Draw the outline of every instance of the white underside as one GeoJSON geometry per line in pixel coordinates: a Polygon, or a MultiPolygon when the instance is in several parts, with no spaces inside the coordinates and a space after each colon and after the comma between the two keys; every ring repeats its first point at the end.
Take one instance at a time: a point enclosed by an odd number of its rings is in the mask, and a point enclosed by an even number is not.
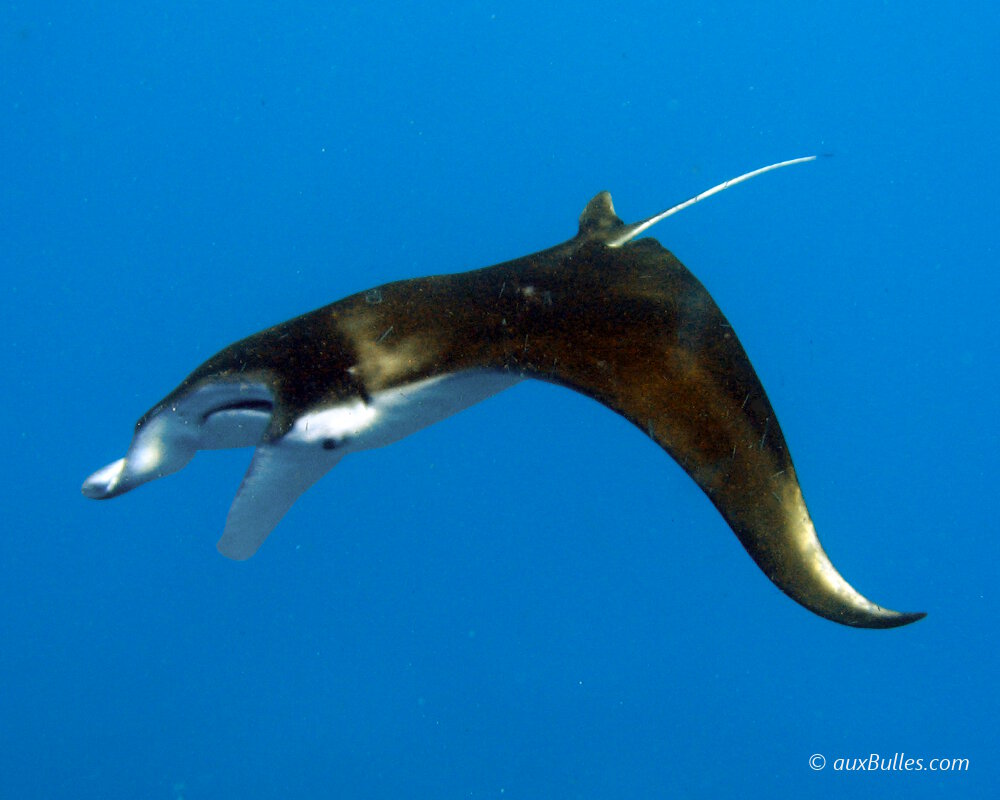
{"type": "Polygon", "coordinates": [[[298,444],[320,444],[325,441],[333,442],[342,454],[386,446],[459,412],[518,383],[522,378],[510,374],[490,371],[470,371],[431,378],[373,394],[368,403],[358,399],[332,407],[314,411],[299,417],[282,441],[298,444]]]}

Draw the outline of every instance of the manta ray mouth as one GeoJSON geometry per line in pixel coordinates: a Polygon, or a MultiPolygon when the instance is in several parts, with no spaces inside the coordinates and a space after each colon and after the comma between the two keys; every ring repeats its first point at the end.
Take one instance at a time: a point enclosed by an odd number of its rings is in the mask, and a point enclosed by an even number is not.
{"type": "Polygon", "coordinates": [[[241,411],[261,412],[269,414],[273,412],[274,405],[271,401],[256,399],[250,399],[226,404],[211,410],[202,415],[202,422],[206,421],[214,415],[226,412],[241,411]]]}

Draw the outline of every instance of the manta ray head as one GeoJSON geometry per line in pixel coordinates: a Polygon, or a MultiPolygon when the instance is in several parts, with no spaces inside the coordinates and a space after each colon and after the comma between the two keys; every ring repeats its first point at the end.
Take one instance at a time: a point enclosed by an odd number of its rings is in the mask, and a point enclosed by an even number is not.
{"type": "Polygon", "coordinates": [[[137,423],[132,441],[126,455],[92,474],[82,485],[83,495],[95,499],[108,499],[125,493],[147,482],[173,473],[183,468],[198,450],[245,447],[255,445],[262,439],[270,424],[274,407],[273,392],[265,382],[220,381],[198,385],[189,390],[179,389],[146,413],[137,423]]]}
{"type": "Polygon", "coordinates": [[[112,498],[184,468],[198,450],[256,446],[256,450],[229,512],[218,548],[225,556],[242,561],[254,554],[296,499],[350,452],[385,446],[516,383],[519,378],[502,373],[472,372],[456,376],[439,376],[405,384],[371,395],[345,393],[323,398],[306,408],[293,411],[277,377],[267,373],[238,378],[228,371],[214,374],[204,365],[139,420],[127,455],[92,474],[83,484],[82,493],[92,499],[112,498]]]}

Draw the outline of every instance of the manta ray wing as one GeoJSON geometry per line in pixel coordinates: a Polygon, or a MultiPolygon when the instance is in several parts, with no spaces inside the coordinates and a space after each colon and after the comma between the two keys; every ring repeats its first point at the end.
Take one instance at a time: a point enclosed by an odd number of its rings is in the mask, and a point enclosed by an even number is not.
{"type": "Polygon", "coordinates": [[[884,609],[863,597],[841,577],[818,542],[776,414],[733,328],[703,286],[672,254],[653,239],[643,239],[612,249],[596,242],[585,244],[574,254],[572,289],[566,277],[542,263],[527,265],[519,278],[549,298],[549,307],[526,303],[510,323],[532,340],[534,359],[520,365],[529,375],[577,390],[623,415],[670,454],[705,492],[765,574],[790,597],[818,614],[841,623],[865,627],[895,627],[923,617],[884,609]]]}
{"type": "Polygon", "coordinates": [[[245,560],[252,556],[302,493],[306,491],[340,461],[341,455],[334,450],[303,446],[286,436],[276,441],[260,443],[228,513],[224,531],[216,546],[220,553],[235,560],[245,560]]]}

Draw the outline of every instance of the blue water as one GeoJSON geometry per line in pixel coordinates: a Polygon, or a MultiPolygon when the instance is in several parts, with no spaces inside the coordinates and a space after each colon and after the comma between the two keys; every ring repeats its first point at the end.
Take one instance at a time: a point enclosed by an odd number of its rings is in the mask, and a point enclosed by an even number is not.
{"type": "Polygon", "coordinates": [[[0,7],[0,261],[3,265],[3,532],[0,538],[0,798],[373,798],[984,797],[997,782],[997,273],[996,49],[1000,20],[992,3],[499,3],[34,3],[0,7]],[[587,199],[608,188],[623,218],[641,219],[724,179],[772,161],[819,152],[835,156],[762,177],[688,210],[652,231],[702,279],[738,330],[777,410],[823,542],[845,577],[877,602],[930,616],[896,631],[849,630],[807,613],[766,581],[701,493],[656,446],[607,409],[554,386],[524,385],[397,445],[348,458],[300,501],[253,560],[233,564],[213,548],[250,452],[201,453],[184,471],[107,504],[82,499],[78,486],[89,473],[123,454],[135,420],[203,359],[233,340],[339,297],[393,279],[483,266],[568,239],[587,199]],[[968,770],[844,771],[836,762],[873,755],[968,760],[968,770]]]}

